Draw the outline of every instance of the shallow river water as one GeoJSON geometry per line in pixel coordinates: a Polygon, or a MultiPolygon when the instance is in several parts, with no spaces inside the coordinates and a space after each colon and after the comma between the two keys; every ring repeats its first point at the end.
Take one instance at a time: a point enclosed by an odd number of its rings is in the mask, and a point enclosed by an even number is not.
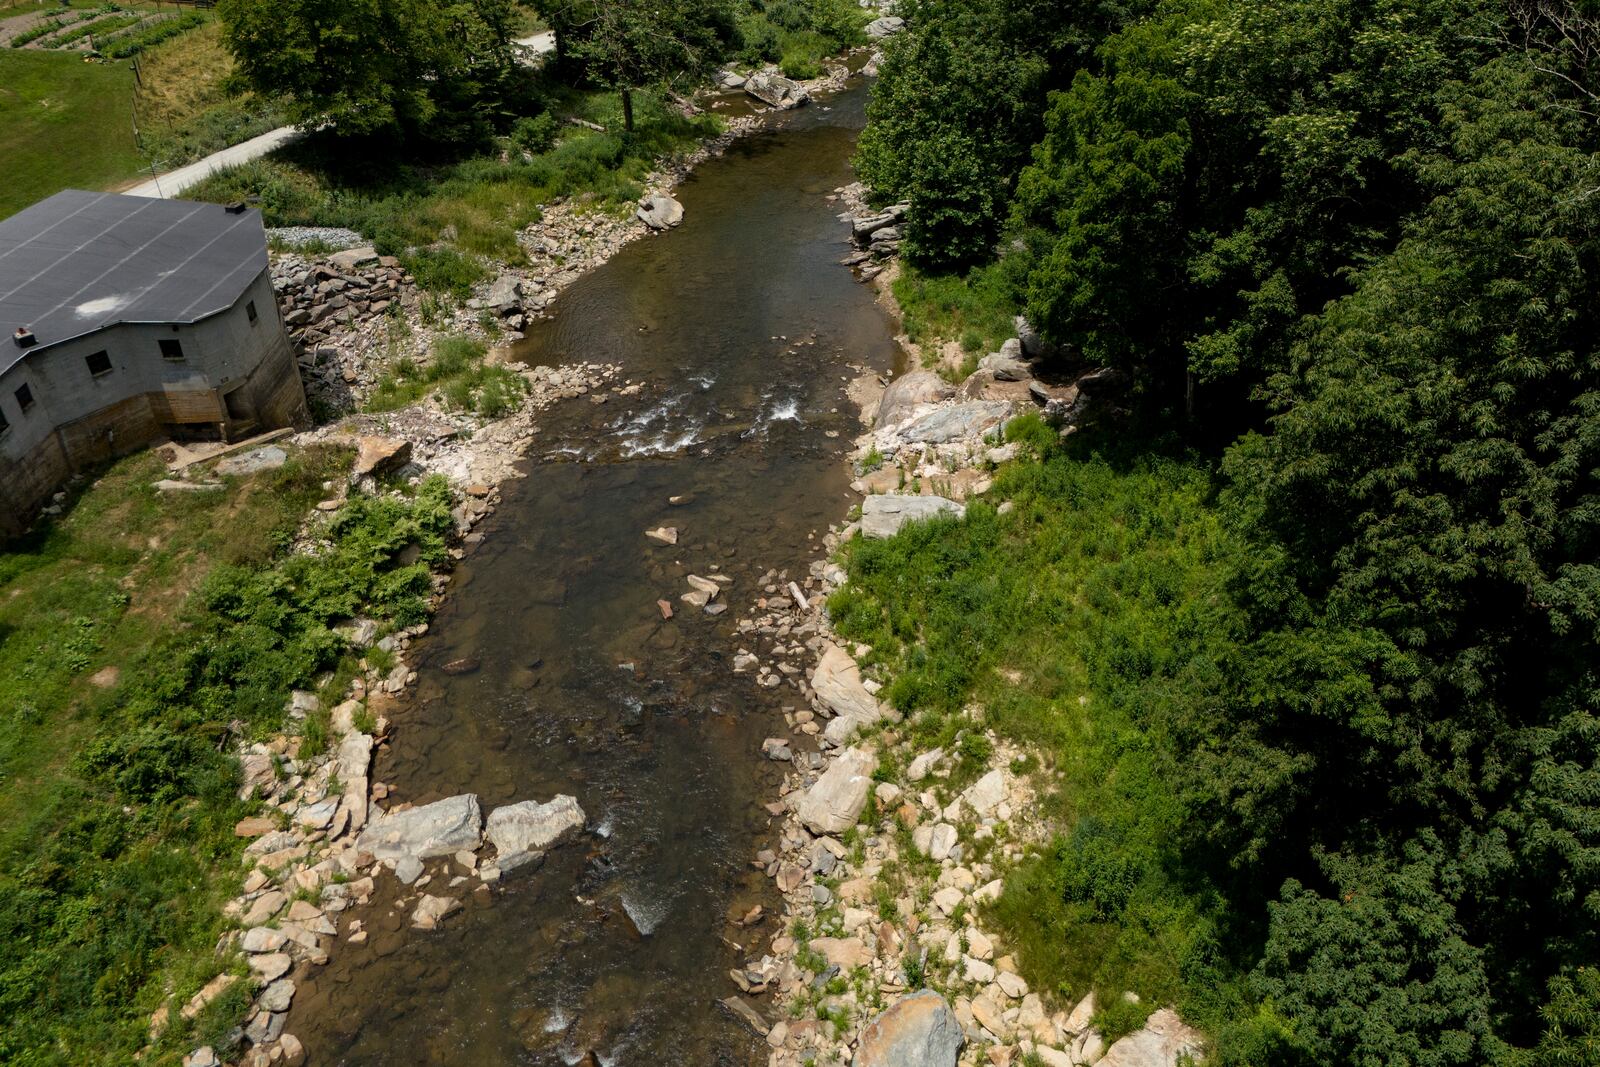
{"type": "MultiPolygon", "coordinates": [[[[826,194],[853,179],[847,163],[864,116],[860,85],[774,123],[703,166],[676,192],[687,212],[679,230],[636,242],[568,290],[519,348],[530,362],[615,361],[647,387],[639,396],[553,408],[528,463],[528,478],[507,484],[483,542],[461,565],[430,634],[415,650],[420,684],[391,714],[398,728],[373,773],[416,803],[476,791],[484,807],[572,793],[589,816],[590,833],[550,853],[542,869],[512,874],[489,895],[458,887],[468,906],[433,932],[411,931],[389,905],[396,883],[385,875],[364,946],[340,945],[328,966],[301,980],[288,1028],[303,1039],[313,1064],[745,1064],[765,1061],[766,1045],[715,1004],[734,990],[726,972],[741,958],[725,939],[764,945],[777,932],[770,922],[757,933],[727,923],[772,891],[747,861],[774,825],[761,803],[773,799],[779,774],[759,758],[761,739],[782,730],[781,709],[799,699],[789,686],[767,693],[730,669],[736,619],[747,610],[768,567],[802,578],[822,534],[850,505],[842,454],[858,430],[843,385],[863,367],[888,372],[898,355],[889,318],[841,264],[849,233],[826,194]],[[713,619],[678,601],[686,575],[718,569],[734,577],[727,614],[713,619]],[[678,546],[658,546],[642,533],[659,524],[679,527],[678,546]],[[477,672],[451,677],[438,667],[465,656],[482,661],[477,672]],[[679,615],[663,622],[656,600],[671,599],[679,615]]],[[[446,893],[452,864],[433,860],[427,892],[446,893]]]]}

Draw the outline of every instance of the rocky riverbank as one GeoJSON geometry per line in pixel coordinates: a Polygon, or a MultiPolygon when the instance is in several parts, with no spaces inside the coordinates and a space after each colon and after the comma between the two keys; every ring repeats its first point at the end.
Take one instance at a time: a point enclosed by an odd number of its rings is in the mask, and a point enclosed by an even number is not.
{"type": "MultiPolygon", "coordinates": [[[[1065,436],[1093,409],[1114,410],[1117,378],[1093,367],[1050,382],[1035,377],[1036,361],[1050,354],[1020,319],[1017,336],[956,384],[948,367],[912,370],[880,390],[857,382],[864,429],[853,454],[860,513],[830,531],[803,580],[773,571],[742,619],[732,668],[763,688],[791,687],[799,703],[784,715],[787,734],[766,739],[761,757],[791,764],[772,812],[782,820],[752,863],[772,878],[784,901],[782,916],[750,915],[744,963],[731,973],[727,1007],[768,1039],[770,1067],[849,1062],[859,1067],[912,1063],[944,1067],[1009,1064],[1030,1056],[1049,1066],[1171,1067],[1202,1049],[1205,1039],[1165,1006],[1153,1012],[1142,1029],[1109,1043],[1097,1029],[1094,993],[1063,1001],[1059,990],[1031,990],[999,934],[985,926],[985,907],[999,898],[1005,873],[1051,834],[1039,818],[1029,756],[985,729],[983,708],[969,707],[951,749],[920,750],[901,730],[898,714],[877,696],[891,679],[856,662],[870,650],[845,643],[832,630],[825,599],[848,579],[832,556],[852,537],[892,537],[907,521],[964,513],[966,501],[992,497],[994,468],[1019,458],[1019,445],[1004,443],[1004,426],[1021,413],[1036,412],[1065,436]]],[[[845,262],[876,275],[894,254],[897,233],[881,237],[905,212],[869,212],[858,187],[839,191],[860,254],[845,262]]]]}
{"type": "MultiPolygon", "coordinates": [[[[177,1011],[192,1019],[217,997],[252,993],[246,1019],[227,1044],[230,1060],[256,1067],[303,1062],[307,1050],[285,1027],[298,980],[344,945],[369,942],[383,952],[467,909],[488,905],[502,879],[528,876],[544,852],[584,826],[584,815],[570,798],[530,801],[484,813],[471,792],[415,808],[371,774],[376,753],[395,742],[395,720],[407,689],[418,681],[412,644],[429,630],[426,623],[386,634],[372,621],[355,618],[343,633],[362,654],[361,673],[331,708],[309,692],[294,693],[285,711],[290,727],[278,736],[242,746],[243,795],[261,798],[262,810],[235,828],[246,845],[243,889],[226,910],[236,924],[218,943],[218,955],[238,962],[189,1000],[164,1006],[151,1025],[157,1034],[177,1011]]],[[[316,552],[321,525],[352,493],[385,493],[430,474],[443,474],[454,486],[457,559],[482,538],[476,527],[494,508],[503,479],[520,475],[517,465],[539,433],[540,414],[560,400],[602,403],[644,389],[607,363],[531,368],[508,362],[502,349],[487,357],[523,377],[527,394],[508,414],[492,419],[450,408],[433,397],[388,413],[359,413],[402,360],[423,361],[437,338],[452,334],[506,341],[534,317],[549,315],[561,290],[629,242],[674,224],[682,215],[667,193],[688,169],[761,124],[753,117],[734,121],[722,137],[659,169],[638,212],[626,219],[590,212],[574,201],[547,205],[542,219],[521,235],[530,263],[486,280],[467,303],[451,310],[420,291],[400,263],[359,246],[317,259],[291,252],[275,256],[274,277],[310,392],[337,420],[292,437],[286,447],[344,441],[359,452],[349,478],[335,483],[303,528],[297,551],[316,552]]],[[[277,443],[223,460],[247,472],[283,461],[277,443]]],[[[219,1063],[218,1050],[201,1047],[185,1060],[192,1067],[219,1063]]],[[[477,671],[475,660],[439,664],[449,674],[477,671]]],[[[435,608],[450,580],[443,571],[432,576],[435,608]]],[[[829,76],[842,85],[843,66],[829,76]]]]}

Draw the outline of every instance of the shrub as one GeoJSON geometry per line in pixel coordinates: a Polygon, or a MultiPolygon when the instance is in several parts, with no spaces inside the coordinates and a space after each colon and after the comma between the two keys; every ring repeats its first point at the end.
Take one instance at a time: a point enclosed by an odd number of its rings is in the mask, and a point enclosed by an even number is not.
{"type": "Polygon", "coordinates": [[[513,145],[529,155],[536,155],[546,152],[555,145],[559,130],[559,124],[554,115],[547,111],[536,116],[521,118],[514,123],[510,136],[513,145]]]}

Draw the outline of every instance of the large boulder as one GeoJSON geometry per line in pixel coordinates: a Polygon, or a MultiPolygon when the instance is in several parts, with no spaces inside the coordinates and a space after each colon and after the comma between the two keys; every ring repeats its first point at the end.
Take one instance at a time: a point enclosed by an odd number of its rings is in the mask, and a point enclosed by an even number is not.
{"type": "Polygon", "coordinates": [[[503,317],[522,310],[522,286],[520,278],[510,273],[505,273],[497,277],[489,290],[486,301],[487,306],[503,317]]]}
{"type": "Polygon", "coordinates": [[[410,462],[412,454],[412,446],[410,440],[374,435],[364,435],[357,439],[358,454],[353,467],[353,475],[358,478],[370,475],[379,475],[397,470],[410,462]]]}
{"type": "Polygon", "coordinates": [[[804,87],[774,71],[763,71],[749,77],[742,86],[745,92],[772,107],[783,109],[799,107],[809,101],[809,93],[804,87]]]}
{"type": "Polygon", "coordinates": [[[912,416],[918,406],[937,403],[955,395],[955,388],[931,370],[915,370],[901,376],[888,385],[880,401],[874,425],[878,428],[892,426],[912,416]]]}
{"type": "Polygon", "coordinates": [[[1019,314],[1015,317],[1014,326],[1023,354],[1030,359],[1048,359],[1054,357],[1058,351],[1055,345],[1042,337],[1025,316],[1019,314]]]}
{"type": "Polygon", "coordinates": [[[883,709],[876,698],[864,687],[858,666],[851,654],[829,642],[813,674],[811,684],[819,699],[832,711],[835,716],[825,731],[827,739],[841,745],[856,728],[873,724],[884,717],[883,709]]]}
{"type": "Polygon", "coordinates": [[[864,29],[870,40],[880,40],[898,34],[905,29],[905,20],[898,16],[889,15],[877,19],[869,23],[864,29]]]}
{"type": "Polygon", "coordinates": [[[1006,341],[998,352],[987,355],[979,362],[979,367],[992,372],[997,381],[1027,381],[1033,377],[1032,369],[1023,358],[1023,348],[1019,339],[1013,338],[1006,341]]]}
{"type": "Polygon", "coordinates": [[[953,1010],[941,995],[931,990],[922,990],[896,1002],[870,1023],[862,1033],[851,1067],[955,1067],[965,1039],[959,1022],[953,1010]]]}
{"type": "Polygon", "coordinates": [[[940,444],[961,440],[977,439],[1004,421],[1011,413],[1011,405],[1003,401],[971,401],[965,403],[941,407],[918,418],[899,431],[899,435],[904,441],[940,444]]]}
{"type": "Polygon", "coordinates": [[[1148,1018],[1143,1028],[1115,1042],[1098,1062],[1099,1067],[1177,1067],[1180,1055],[1198,1059],[1204,1044],[1203,1034],[1183,1022],[1175,1011],[1163,1007],[1148,1018]]]}
{"type": "Polygon", "coordinates": [[[945,515],[961,518],[965,513],[964,506],[948,499],[936,496],[913,496],[875,495],[866,497],[862,505],[861,530],[865,537],[882,539],[892,537],[909,521],[923,520],[945,515]]]}
{"type": "Polygon", "coordinates": [[[678,226],[683,220],[684,210],[681,204],[673,198],[665,195],[658,195],[647,198],[641,202],[637,210],[637,217],[653,230],[663,230],[678,226]]]}
{"type": "Polygon", "coordinates": [[[838,834],[854,826],[864,808],[872,782],[870,776],[876,765],[876,759],[871,753],[859,748],[852,748],[844,751],[813,785],[802,794],[796,805],[796,814],[803,824],[816,834],[838,834]]]}
{"type": "Polygon", "coordinates": [[[400,812],[383,814],[371,822],[358,838],[357,847],[380,860],[398,861],[409,856],[419,860],[476,849],[481,845],[483,818],[476,794],[463,794],[400,812]]]}
{"type": "Polygon", "coordinates": [[[488,816],[485,835],[501,855],[543,851],[554,846],[584,826],[586,818],[575,798],[567,795],[557,795],[550,802],[542,803],[530,800],[495,808],[488,816]]]}

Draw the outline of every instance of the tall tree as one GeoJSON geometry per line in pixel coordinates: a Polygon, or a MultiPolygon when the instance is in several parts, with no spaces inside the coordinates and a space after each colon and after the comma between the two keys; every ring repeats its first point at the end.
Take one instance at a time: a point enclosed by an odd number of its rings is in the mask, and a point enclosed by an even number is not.
{"type": "Polygon", "coordinates": [[[547,0],[540,10],[555,28],[563,57],[582,65],[590,77],[620,93],[626,130],[634,129],[633,92],[652,84],[696,81],[710,71],[733,40],[736,32],[733,14],[726,0],[547,0]]]}
{"type": "Polygon", "coordinates": [[[513,62],[509,48],[509,0],[260,0],[218,0],[225,40],[237,63],[238,76],[261,96],[283,102],[296,122],[306,128],[330,124],[338,134],[418,136],[462,142],[480,134],[513,62]]]}

